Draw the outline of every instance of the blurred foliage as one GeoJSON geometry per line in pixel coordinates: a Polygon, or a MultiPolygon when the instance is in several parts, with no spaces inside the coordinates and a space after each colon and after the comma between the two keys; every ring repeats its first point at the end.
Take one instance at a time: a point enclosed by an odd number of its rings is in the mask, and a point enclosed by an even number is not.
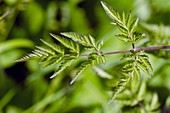
{"type": "MultiPolygon", "coordinates": [[[[65,71],[53,79],[49,79],[56,67],[55,65],[46,69],[41,69],[41,68],[36,60],[20,63],[12,62],[27,53],[36,45],[41,45],[40,40],[41,39],[54,42],[48,33],[53,33],[58,34],[64,31],[72,31],[84,34],[91,34],[97,40],[103,39],[104,43],[102,51],[114,51],[118,50],[129,49],[130,45],[125,44],[117,39],[114,35],[119,33],[118,29],[109,24],[110,20],[106,15],[98,0],[42,0],[0,0],[0,113],[18,113],[22,112],[27,113],[112,113],[110,112],[119,113],[134,113],[138,112],[145,113],[145,111],[156,113],[156,112],[169,113],[170,111],[170,78],[169,74],[170,66],[170,62],[169,57],[164,57],[165,55],[159,55],[160,53],[149,54],[154,71],[154,75],[151,79],[144,77],[136,81],[136,84],[129,85],[129,89],[123,91],[119,97],[112,103],[108,104],[112,88],[116,85],[116,81],[120,78],[120,68],[124,63],[120,64],[121,54],[106,56],[107,62],[105,65],[98,65],[98,69],[103,68],[102,72],[96,71],[88,68],[78,80],[72,85],[69,84],[82,60],[80,59],[65,71]],[[103,73],[109,73],[111,79],[103,78],[102,79],[103,73]]],[[[145,32],[146,36],[138,46],[168,45],[170,40],[168,31],[170,23],[170,0],[122,0],[104,0],[107,2],[117,10],[128,12],[132,9],[132,14],[139,17],[140,26],[138,29],[145,32]]],[[[165,52],[169,54],[169,50],[160,50],[165,52]]]]}

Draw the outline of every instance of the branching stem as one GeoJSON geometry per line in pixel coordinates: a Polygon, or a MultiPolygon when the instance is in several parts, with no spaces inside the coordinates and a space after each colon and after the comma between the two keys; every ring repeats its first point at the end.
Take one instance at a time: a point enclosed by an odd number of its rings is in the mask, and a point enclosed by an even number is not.
{"type": "MultiPolygon", "coordinates": [[[[123,50],[112,52],[103,52],[103,55],[107,55],[114,54],[124,53],[132,51],[137,51],[135,52],[142,51],[150,51],[164,49],[170,49],[170,46],[154,46],[152,47],[140,48],[136,48],[127,50],[123,50]]],[[[80,54],[80,56],[87,56],[90,54],[80,54]]]]}

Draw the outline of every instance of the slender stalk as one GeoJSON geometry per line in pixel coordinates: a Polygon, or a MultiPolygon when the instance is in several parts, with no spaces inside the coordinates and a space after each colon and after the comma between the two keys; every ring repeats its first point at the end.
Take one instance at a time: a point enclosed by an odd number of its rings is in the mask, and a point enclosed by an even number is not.
{"type": "MultiPolygon", "coordinates": [[[[122,53],[126,53],[132,51],[138,52],[139,51],[150,51],[164,49],[170,49],[170,46],[155,46],[151,47],[141,48],[136,48],[127,50],[123,50],[112,52],[104,52],[103,55],[117,54],[122,53]]],[[[87,56],[90,54],[80,54],[80,56],[87,56]]]]}

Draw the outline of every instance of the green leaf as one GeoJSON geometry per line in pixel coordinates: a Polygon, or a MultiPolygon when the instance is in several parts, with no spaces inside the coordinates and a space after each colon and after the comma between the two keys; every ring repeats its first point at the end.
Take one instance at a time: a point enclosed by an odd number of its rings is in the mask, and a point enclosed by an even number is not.
{"type": "Polygon", "coordinates": [[[95,41],[95,40],[90,34],[89,36],[89,40],[91,44],[94,48],[96,48],[95,41]]]}
{"type": "MultiPolygon", "coordinates": [[[[147,55],[143,54],[144,55],[140,55],[139,58],[140,62],[142,62],[142,63],[146,68],[145,72],[147,72],[149,76],[150,74],[150,77],[153,73],[153,69],[151,63],[149,61],[149,57],[147,55]]],[[[144,69],[144,68],[143,67],[143,69],[144,69]]]]}
{"type": "Polygon", "coordinates": [[[48,53],[45,52],[37,49],[33,50],[35,51],[31,51],[35,54],[36,54],[41,57],[44,56],[48,56],[48,53]]]}
{"type": "Polygon", "coordinates": [[[134,67],[133,69],[134,63],[134,61],[130,61],[126,63],[123,67],[121,73],[126,76],[130,76],[133,77],[134,73],[134,67]]]}
{"type": "Polygon", "coordinates": [[[131,42],[131,39],[127,36],[123,34],[114,35],[117,37],[117,38],[125,42],[131,42]]]}
{"type": "Polygon", "coordinates": [[[35,45],[34,44],[32,41],[25,39],[10,39],[12,40],[8,40],[4,42],[0,42],[0,54],[6,51],[16,48],[26,47],[27,48],[31,48],[35,45]]]}
{"type": "Polygon", "coordinates": [[[127,27],[122,24],[116,23],[118,24],[116,24],[119,30],[123,33],[127,35],[128,33],[128,29],[126,28],[127,27]]]}
{"type": "Polygon", "coordinates": [[[106,63],[106,59],[104,55],[101,55],[100,58],[101,61],[104,65],[106,63]]]}
{"type": "Polygon", "coordinates": [[[157,110],[160,106],[158,97],[157,93],[154,93],[152,97],[152,100],[150,106],[151,111],[153,111],[157,110]]]}
{"type": "Polygon", "coordinates": [[[40,56],[36,54],[32,53],[30,53],[26,55],[25,56],[20,58],[21,59],[19,59],[14,62],[21,62],[29,60],[38,59],[40,56]]]}
{"type": "Polygon", "coordinates": [[[134,54],[130,53],[132,54],[128,54],[122,55],[124,56],[120,59],[123,60],[130,60],[134,59],[135,55],[134,57],[134,54]]]}
{"type": "Polygon", "coordinates": [[[144,33],[136,32],[136,30],[133,34],[134,40],[136,42],[142,37],[146,36],[145,35],[144,33]]]}
{"type": "Polygon", "coordinates": [[[122,21],[124,24],[125,26],[126,22],[126,18],[125,13],[123,10],[122,17],[122,21]]]}
{"type": "Polygon", "coordinates": [[[75,58],[66,57],[59,67],[56,71],[50,78],[53,78],[62,72],[62,71],[73,63],[74,60],[75,62],[75,58]]]}
{"type": "Polygon", "coordinates": [[[109,104],[112,102],[113,102],[113,101],[121,91],[123,91],[129,82],[128,79],[124,78],[123,78],[121,79],[120,79],[113,91],[113,94],[111,100],[110,99],[109,104]]]}
{"type": "Polygon", "coordinates": [[[102,41],[99,41],[96,46],[97,46],[98,51],[100,51],[100,50],[104,43],[103,39],[102,41]]]}
{"type": "Polygon", "coordinates": [[[136,66],[133,67],[134,71],[134,75],[136,75],[139,80],[140,76],[140,69],[136,66]]]}
{"type": "Polygon", "coordinates": [[[133,33],[135,28],[136,28],[138,24],[139,18],[137,18],[134,20],[133,21],[131,24],[129,29],[130,33],[133,33]]]}
{"type": "Polygon", "coordinates": [[[142,64],[144,63],[140,61],[136,61],[136,65],[141,69],[147,74],[150,75],[150,73],[148,69],[145,65],[146,64],[142,64]]]}
{"type": "Polygon", "coordinates": [[[73,84],[78,77],[79,77],[82,72],[90,66],[95,64],[96,62],[98,64],[102,62],[103,63],[107,62],[106,61],[103,55],[101,53],[101,56],[99,55],[95,52],[96,53],[90,53],[88,56],[88,60],[82,63],[79,68],[74,78],[73,79],[70,83],[71,84],[73,84]]]}
{"type": "Polygon", "coordinates": [[[131,11],[129,11],[129,12],[126,19],[126,26],[129,28],[131,20],[131,11]]]}
{"type": "Polygon", "coordinates": [[[70,52],[79,53],[80,49],[79,51],[79,45],[71,40],[69,40],[65,38],[55,35],[51,33],[49,34],[61,43],[61,44],[70,49],[70,52]]]}
{"type": "Polygon", "coordinates": [[[41,63],[44,63],[44,67],[43,65],[42,69],[45,68],[49,67],[56,64],[61,61],[64,56],[62,54],[58,54],[60,55],[48,57],[46,60],[41,63]]]}
{"type": "Polygon", "coordinates": [[[64,49],[61,47],[55,44],[51,43],[49,43],[41,39],[40,39],[43,43],[58,53],[60,53],[64,54],[64,49]]]}
{"type": "Polygon", "coordinates": [[[75,82],[75,81],[85,69],[87,69],[92,63],[92,61],[90,60],[83,62],[80,66],[78,70],[75,75],[75,76],[71,82],[69,83],[72,84],[75,82]]]}
{"type": "Polygon", "coordinates": [[[0,108],[1,110],[7,106],[7,104],[11,103],[10,102],[14,97],[17,92],[18,91],[14,88],[10,89],[9,90],[3,97],[4,98],[1,98],[0,104],[0,108]]]}
{"type": "Polygon", "coordinates": [[[25,24],[27,25],[28,29],[31,34],[35,34],[41,31],[44,24],[45,18],[45,13],[43,8],[39,3],[34,1],[35,2],[30,2],[29,6],[28,4],[27,7],[27,11],[26,9],[23,15],[24,19],[26,22],[25,24]]]}
{"type": "Polygon", "coordinates": [[[106,3],[102,1],[101,2],[101,3],[107,15],[115,22],[120,24],[124,24],[120,21],[120,16],[111,6],[106,3]]]}
{"type": "Polygon", "coordinates": [[[37,50],[38,48],[39,50],[44,52],[50,55],[55,55],[55,52],[52,50],[38,46],[36,46],[37,50]]]}
{"type": "Polygon", "coordinates": [[[90,47],[91,49],[91,47],[96,49],[95,39],[90,35],[89,36],[81,35],[78,34],[74,32],[65,32],[60,34],[62,34],[62,35],[67,37],[70,38],[76,42],[80,43],[80,44],[85,46],[89,48],[90,47]]]}

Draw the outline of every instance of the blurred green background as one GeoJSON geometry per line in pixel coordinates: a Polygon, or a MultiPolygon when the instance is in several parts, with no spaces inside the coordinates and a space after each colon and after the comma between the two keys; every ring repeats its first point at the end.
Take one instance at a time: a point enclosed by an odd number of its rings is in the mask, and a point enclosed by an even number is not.
{"type": "MultiPolygon", "coordinates": [[[[84,34],[91,34],[97,40],[104,40],[104,45],[101,51],[114,51],[126,49],[130,49],[131,46],[118,40],[114,35],[119,33],[117,28],[110,24],[111,20],[107,16],[102,8],[99,0],[0,0],[0,113],[18,113],[22,112],[27,113],[119,113],[123,112],[121,105],[115,102],[108,104],[110,98],[112,93],[112,89],[120,77],[119,71],[122,65],[120,59],[122,54],[106,56],[107,62],[105,65],[100,65],[94,68],[88,68],[73,85],[69,84],[78,66],[84,60],[82,59],[78,61],[57,77],[50,79],[49,78],[57,67],[55,66],[45,69],[41,69],[41,67],[36,60],[19,63],[14,62],[14,61],[27,53],[31,52],[35,45],[41,45],[40,39],[43,39],[47,41],[55,41],[50,37],[49,33],[53,33],[58,34],[65,31],[72,31],[84,34]],[[109,74],[107,75],[112,77],[112,79],[104,78],[102,77],[103,73],[98,72],[102,69],[109,74]]],[[[142,39],[138,46],[159,45],[170,45],[170,0],[104,0],[118,10],[127,12],[131,10],[133,15],[140,18],[140,23],[139,30],[147,34],[146,39],[142,39]],[[158,40],[148,43],[147,40],[153,38],[158,40]]],[[[170,113],[170,63],[169,56],[160,55],[160,58],[156,52],[155,54],[149,54],[154,70],[154,75],[150,80],[147,76],[143,76],[146,80],[145,84],[148,92],[155,92],[158,96],[160,105],[159,112],[166,113],[170,113]]]]}

